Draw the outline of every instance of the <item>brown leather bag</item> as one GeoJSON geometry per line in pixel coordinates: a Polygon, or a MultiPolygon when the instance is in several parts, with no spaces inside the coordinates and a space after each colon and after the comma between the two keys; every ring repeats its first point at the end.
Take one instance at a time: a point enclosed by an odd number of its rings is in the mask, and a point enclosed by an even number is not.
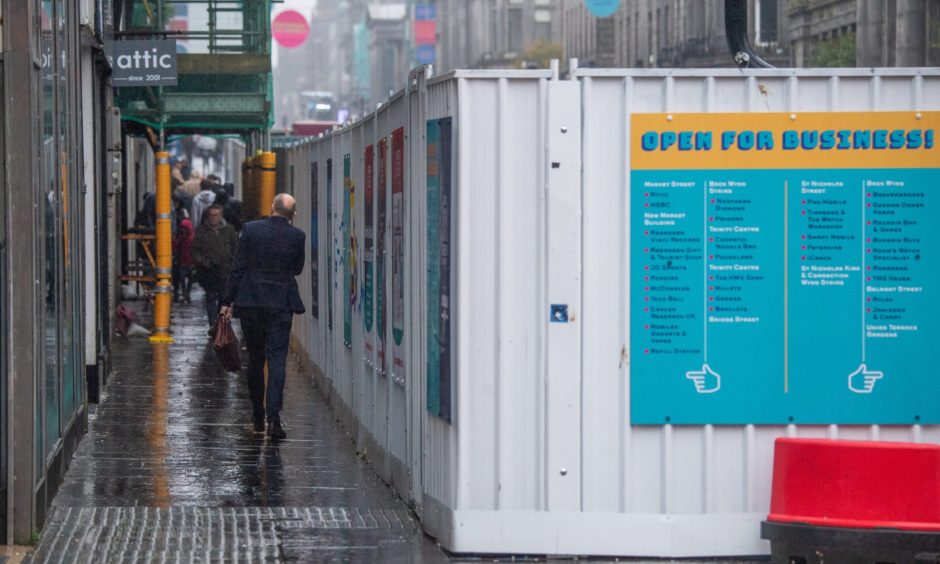
{"type": "Polygon", "coordinates": [[[240,349],[239,342],[229,319],[225,316],[220,314],[214,323],[212,333],[214,337],[213,346],[216,356],[223,367],[229,372],[239,372],[241,368],[240,349]]]}

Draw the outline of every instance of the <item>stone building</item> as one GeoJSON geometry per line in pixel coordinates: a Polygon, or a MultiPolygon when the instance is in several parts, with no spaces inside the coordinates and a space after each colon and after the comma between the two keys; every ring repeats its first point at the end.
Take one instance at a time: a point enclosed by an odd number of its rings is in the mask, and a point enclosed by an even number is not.
{"type": "MultiPolygon", "coordinates": [[[[728,51],[724,27],[724,0],[624,0],[616,13],[607,18],[596,18],[585,8],[583,0],[562,0],[562,33],[566,58],[577,58],[582,66],[615,67],[727,67],[733,65],[728,51]]],[[[783,1],[775,0],[750,0],[752,18],[750,23],[751,39],[760,55],[773,63],[785,63],[785,56],[780,46],[786,32],[782,16],[783,1]]]]}
{"type": "Polygon", "coordinates": [[[368,4],[365,26],[368,32],[369,99],[374,102],[384,100],[389,94],[402,88],[406,82],[412,58],[407,26],[411,21],[408,16],[408,7],[405,3],[368,4]]]}
{"type": "MultiPolygon", "coordinates": [[[[935,66],[940,64],[940,0],[749,0],[749,35],[756,50],[765,60],[778,67],[835,66],[935,66]]],[[[561,0],[561,26],[566,58],[577,58],[582,66],[626,67],[733,67],[726,41],[723,0],[622,0],[619,10],[608,18],[596,18],[588,12],[582,0],[561,0]]]]}
{"type": "Polygon", "coordinates": [[[933,66],[940,64],[940,0],[790,0],[787,4],[785,17],[788,23],[790,40],[788,45],[791,67],[828,66],[888,67],[933,66]]]}
{"type": "Polygon", "coordinates": [[[558,9],[561,0],[437,0],[438,31],[438,56],[437,71],[443,71],[461,68],[511,68],[527,47],[539,40],[549,43],[561,42],[561,30],[558,9]]]}
{"type": "Polygon", "coordinates": [[[856,66],[940,66],[940,0],[857,0],[856,66]]]}

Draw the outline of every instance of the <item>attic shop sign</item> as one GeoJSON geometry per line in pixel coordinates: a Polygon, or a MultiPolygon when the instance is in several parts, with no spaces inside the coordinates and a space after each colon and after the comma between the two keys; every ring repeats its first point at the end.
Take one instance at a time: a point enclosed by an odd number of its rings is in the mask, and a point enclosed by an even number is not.
{"type": "Polygon", "coordinates": [[[177,65],[176,42],[172,40],[125,40],[112,43],[112,82],[114,87],[152,86],[175,86],[177,82],[177,65]]]}

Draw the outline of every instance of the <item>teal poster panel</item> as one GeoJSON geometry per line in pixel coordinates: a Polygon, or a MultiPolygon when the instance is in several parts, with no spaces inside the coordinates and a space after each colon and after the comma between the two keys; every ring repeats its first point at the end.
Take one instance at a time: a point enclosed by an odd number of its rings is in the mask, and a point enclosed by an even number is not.
{"type": "Polygon", "coordinates": [[[367,336],[366,351],[371,355],[374,351],[372,332],[374,321],[374,290],[373,267],[375,259],[374,204],[374,147],[370,145],[364,150],[364,208],[365,220],[364,257],[363,293],[362,300],[364,328],[367,336]]]}
{"type": "Polygon", "coordinates": [[[632,367],[634,421],[644,423],[911,423],[937,420],[939,387],[928,359],[911,353],[928,350],[940,335],[933,317],[940,311],[940,273],[929,257],[938,253],[930,226],[940,225],[940,170],[690,171],[646,171],[633,173],[631,269],[635,274],[630,300],[640,308],[631,325],[634,353],[632,367]]]}
{"type": "Polygon", "coordinates": [[[940,161],[935,158],[932,131],[900,129],[898,118],[881,117],[885,129],[836,128],[798,132],[772,125],[745,140],[742,151],[755,150],[761,136],[767,154],[729,158],[747,168],[642,168],[680,163],[716,164],[705,153],[731,150],[742,134],[729,125],[696,143],[694,133],[687,137],[686,154],[681,153],[679,137],[637,132],[630,183],[631,422],[635,424],[940,424],[940,382],[929,354],[940,338],[940,161]]]}
{"type": "Polygon", "coordinates": [[[440,320],[439,293],[440,280],[439,261],[440,248],[439,243],[440,174],[439,165],[440,139],[440,123],[436,120],[428,120],[426,127],[427,146],[426,150],[427,170],[426,176],[427,210],[427,367],[426,399],[428,412],[438,416],[440,410],[439,331],[440,320]]]}
{"type": "Polygon", "coordinates": [[[404,128],[398,128],[392,132],[391,141],[391,271],[391,324],[393,343],[392,365],[391,369],[393,380],[400,385],[405,385],[407,380],[405,357],[405,233],[405,141],[404,128]]]}
{"type": "Polygon", "coordinates": [[[451,310],[450,284],[452,255],[451,236],[451,139],[452,121],[450,117],[427,121],[427,251],[428,255],[427,280],[427,410],[452,423],[451,310]]]}
{"type": "Polygon", "coordinates": [[[387,317],[386,306],[388,302],[386,285],[387,275],[386,245],[387,227],[387,171],[388,145],[387,138],[382,138],[378,145],[378,170],[377,221],[377,242],[376,281],[377,285],[376,296],[376,325],[377,339],[376,343],[379,374],[385,377],[387,370],[386,321],[387,317]]]}

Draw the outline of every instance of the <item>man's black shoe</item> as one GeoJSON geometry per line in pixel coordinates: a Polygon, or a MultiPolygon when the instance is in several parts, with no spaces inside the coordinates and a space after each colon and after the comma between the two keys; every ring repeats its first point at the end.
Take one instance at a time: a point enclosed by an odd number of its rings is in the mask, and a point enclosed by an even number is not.
{"type": "Polygon", "coordinates": [[[268,430],[268,435],[271,439],[278,440],[285,439],[286,435],[279,422],[274,422],[269,425],[268,430]]]}
{"type": "Polygon", "coordinates": [[[255,434],[264,434],[266,429],[265,422],[263,417],[259,418],[253,418],[253,430],[255,434]]]}

